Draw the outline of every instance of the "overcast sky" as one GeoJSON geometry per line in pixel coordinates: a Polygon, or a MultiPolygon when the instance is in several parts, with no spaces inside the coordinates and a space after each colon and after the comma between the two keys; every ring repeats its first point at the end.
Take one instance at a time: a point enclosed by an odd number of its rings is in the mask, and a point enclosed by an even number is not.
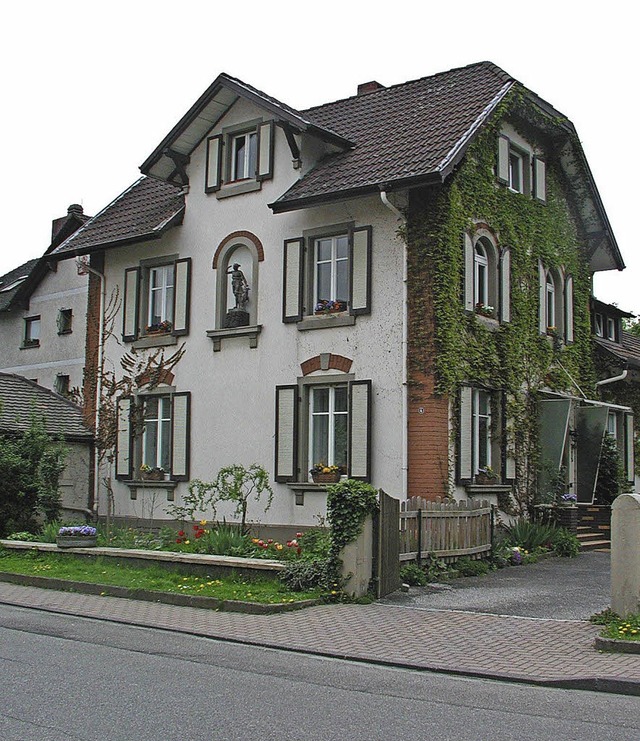
{"type": "Polygon", "coordinates": [[[316,3],[281,1],[228,3],[192,0],[177,2],[137,0],[101,2],[38,1],[3,4],[0,28],[0,81],[4,114],[0,117],[2,238],[0,275],[43,253],[50,241],[51,219],[65,214],[69,204],[78,202],[93,216],[137,178],[139,165],[220,72],[231,74],[298,109],[350,96],[359,83],[374,79],[387,86],[483,60],[494,62],[565,114],[575,124],[627,267],[624,272],[606,272],[596,277],[596,295],[625,309],[640,314],[640,263],[635,222],[638,188],[634,173],[640,171],[638,148],[638,34],[636,21],[630,18],[632,4],[616,0],[587,6],[544,0],[531,4],[497,1],[435,3],[407,0],[384,3],[326,0],[316,3]]]}

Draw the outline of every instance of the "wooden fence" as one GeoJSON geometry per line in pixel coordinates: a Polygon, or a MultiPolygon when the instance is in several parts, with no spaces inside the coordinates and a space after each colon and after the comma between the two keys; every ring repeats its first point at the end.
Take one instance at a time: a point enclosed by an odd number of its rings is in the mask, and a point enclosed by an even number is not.
{"type": "Polygon", "coordinates": [[[418,560],[431,554],[446,560],[465,555],[478,558],[491,550],[492,530],[492,506],[486,501],[455,502],[438,500],[430,501],[420,497],[413,497],[400,503],[400,561],[418,560]]]}

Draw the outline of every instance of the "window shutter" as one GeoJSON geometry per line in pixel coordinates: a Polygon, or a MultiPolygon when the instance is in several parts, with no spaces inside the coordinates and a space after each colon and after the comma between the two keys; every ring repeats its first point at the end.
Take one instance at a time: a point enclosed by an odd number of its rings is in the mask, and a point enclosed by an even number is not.
{"type": "Polygon", "coordinates": [[[511,268],[510,248],[505,248],[502,253],[500,260],[500,316],[503,323],[509,323],[511,318],[510,313],[511,290],[510,292],[511,268]]]}
{"type": "Polygon", "coordinates": [[[573,296],[573,280],[572,276],[567,276],[565,284],[565,343],[572,343],[574,340],[574,319],[573,296]]]}
{"type": "Polygon", "coordinates": [[[504,427],[503,428],[503,443],[504,465],[504,472],[505,480],[510,481],[514,481],[516,477],[516,470],[515,447],[514,433],[515,421],[513,417],[508,415],[508,405],[509,397],[505,397],[503,412],[504,427]]]}
{"type": "Polygon", "coordinates": [[[189,476],[190,441],[190,392],[179,392],[172,395],[171,434],[171,479],[176,480],[188,480],[189,476]]]}
{"type": "Polygon", "coordinates": [[[303,237],[284,241],[283,272],[283,323],[301,321],[303,309],[302,305],[304,241],[303,237]]]}
{"type": "Polygon", "coordinates": [[[205,192],[208,193],[216,191],[220,189],[222,182],[222,135],[216,135],[207,139],[205,178],[205,192]]]}
{"type": "Polygon", "coordinates": [[[472,422],[473,418],[473,388],[464,385],[460,390],[459,438],[458,471],[460,481],[471,481],[473,474],[473,437],[472,432],[473,426],[472,422]]]}
{"type": "Polygon", "coordinates": [[[123,341],[130,342],[136,339],[138,334],[138,301],[140,270],[137,266],[136,268],[130,268],[125,271],[124,282],[123,315],[123,341]]]}
{"type": "Polygon", "coordinates": [[[510,142],[507,136],[500,135],[498,139],[498,156],[497,177],[498,181],[504,184],[508,184],[509,180],[509,152],[510,142]]]}
{"type": "Polygon", "coordinates": [[[132,479],[132,438],[131,421],[134,401],[132,397],[122,397],[117,400],[117,428],[116,443],[115,466],[115,475],[117,479],[132,479]]]}
{"type": "Polygon", "coordinates": [[[544,160],[534,155],[533,162],[534,192],[535,199],[543,203],[546,203],[546,165],[544,160]]]}
{"type": "Polygon", "coordinates": [[[186,258],[175,261],[174,270],[175,276],[173,326],[172,334],[178,336],[187,334],[189,330],[190,309],[190,284],[191,258],[186,258]]]}
{"type": "Polygon", "coordinates": [[[475,307],[474,294],[474,246],[470,235],[465,232],[463,240],[464,260],[464,309],[469,312],[473,312],[475,307]]]}
{"type": "Polygon", "coordinates": [[[279,482],[290,482],[297,480],[297,446],[298,388],[295,384],[290,386],[276,386],[275,452],[275,480],[279,482]]]}
{"type": "Polygon", "coordinates": [[[633,414],[626,413],[624,416],[624,432],[625,438],[624,442],[625,466],[626,477],[628,482],[633,484],[635,480],[635,462],[634,431],[634,418],[633,414]]]}
{"type": "Polygon", "coordinates": [[[371,431],[371,380],[354,381],[349,384],[349,478],[369,481],[371,476],[370,465],[371,431]]]}
{"type": "Polygon", "coordinates": [[[547,329],[546,308],[546,272],[540,259],[538,267],[539,269],[539,334],[546,334],[547,329]]]}
{"type": "Polygon", "coordinates": [[[353,228],[349,233],[350,267],[350,315],[367,314],[371,312],[371,271],[372,249],[372,226],[353,228]]]}
{"type": "Polygon", "coordinates": [[[258,128],[259,143],[258,164],[257,178],[259,181],[271,179],[273,175],[273,162],[274,128],[273,120],[262,124],[258,128]]]}

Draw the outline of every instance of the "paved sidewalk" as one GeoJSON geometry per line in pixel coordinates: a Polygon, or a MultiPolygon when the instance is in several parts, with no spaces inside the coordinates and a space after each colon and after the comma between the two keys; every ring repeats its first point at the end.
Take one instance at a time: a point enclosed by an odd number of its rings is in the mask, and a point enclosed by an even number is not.
{"type": "Polygon", "coordinates": [[[57,592],[50,590],[0,583],[0,602],[18,606],[198,635],[217,639],[354,660],[494,679],[640,695],[640,655],[599,653],[592,645],[599,628],[586,622],[528,618],[388,605],[327,605],[292,612],[262,616],[223,612],[108,597],[57,592]]]}

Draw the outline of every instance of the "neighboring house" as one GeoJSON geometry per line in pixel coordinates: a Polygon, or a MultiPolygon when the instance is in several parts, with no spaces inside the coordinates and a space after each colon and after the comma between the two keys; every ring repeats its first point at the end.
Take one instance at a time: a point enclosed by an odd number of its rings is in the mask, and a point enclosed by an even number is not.
{"type": "Polygon", "coordinates": [[[85,358],[85,343],[87,300],[87,274],[79,274],[74,261],[57,262],[49,259],[49,253],[74,232],[88,219],[79,205],[71,205],[66,216],[53,221],[51,245],[40,259],[30,261],[0,278],[0,372],[16,373],[63,395],[82,387],[85,358]]]}
{"type": "Polygon", "coordinates": [[[65,398],[19,375],[0,373],[0,432],[7,435],[23,433],[29,429],[33,416],[43,419],[47,433],[54,438],[63,440],[67,449],[66,466],[60,478],[60,490],[62,501],[62,516],[92,515],[92,457],[93,433],[84,425],[82,410],[65,398]]]}
{"type": "MultiPolygon", "coordinates": [[[[312,483],[308,470],[316,463],[338,466],[344,475],[371,482],[394,496],[490,496],[508,510],[514,501],[523,509],[551,486],[581,487],[578,459],[589,435],[572,434],[580,418],[599,405],[584,398],[578,388],[595,395],[588,300],[593,272],[625,267],[573,125],[563,115],[493,64],[485,62],[387,88],[373,81],[359,87],[357,96],[300,112],[228,75],[220,75],[141,165],[142,177],[49,255],[59,260],[90,255],[90,338],[86,367],[98,368],[101,352],[95,338],[104,333],[107,367],[118,369],[121,359],[168,356],[184,346],[184,357],[153,383],[141,376],[118,402],[117,444],[112,468],[102,472],[111,479],[116,517],[162,516],[168,500],[180,503],[192,479],[211,480],[224,465],[261,463],[273,474],[275,497],[269,513],[249,512],[271,525],[310,525],[325,513],[326,487],[312,483]],[[113,334],[100,319],[100,302],[115,286],[121,304],[113,334]],[[153,484],[141,482],[140,465],[164,469],[164,481],[153,484]]],[[[99,377],[92,373],[84,391],[91,411],[100,388],[99,377]]]]}

